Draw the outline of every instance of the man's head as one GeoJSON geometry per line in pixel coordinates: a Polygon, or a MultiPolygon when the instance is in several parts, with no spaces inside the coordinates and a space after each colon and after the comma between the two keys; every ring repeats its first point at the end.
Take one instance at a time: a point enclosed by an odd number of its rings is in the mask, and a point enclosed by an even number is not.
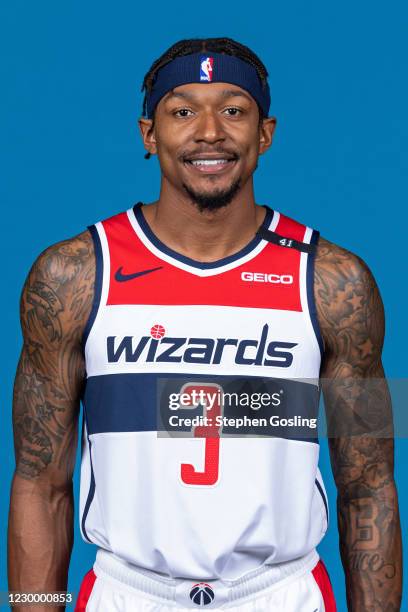
{"type": "Polygon", "coordinates": [[[145,92],[143,115],[139,122],[145,147],[149,154],[158,154],[164,183],[188,196],[201,210],[214,210],[230,203],[238,192],[248,184],[257,165],[258,157],[270,147],[276,120],[268,117],[269,103],[269,92],[266,68],[256,55],[248,48],[229,38],[187,40],[178,42],[155,61],[145,77],[142,88],[145,92]]]}

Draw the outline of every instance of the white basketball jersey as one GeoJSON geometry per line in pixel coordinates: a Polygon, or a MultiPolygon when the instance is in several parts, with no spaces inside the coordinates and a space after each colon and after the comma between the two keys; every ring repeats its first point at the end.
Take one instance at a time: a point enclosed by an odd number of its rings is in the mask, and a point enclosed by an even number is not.
{"type": "Polygon", "coordinates": [[[240,252],[216,262],[200,263],[167,248],[153,233],[145,220],[140,204],[91,227],[96,253],[95,299],[84,337],[87,379],[83,399],[84,417],[80,504],[82,537],[129,563],[175,578],[234,580],[264,564],[274,564],[301,557],[314,549],[327,530],[328,507],[318,464],[319,449],[316,426],[319,398],[319,375],[322,349],[313,296],[313,261],[318,232],[268,208],[260,233],[240,252]]]}

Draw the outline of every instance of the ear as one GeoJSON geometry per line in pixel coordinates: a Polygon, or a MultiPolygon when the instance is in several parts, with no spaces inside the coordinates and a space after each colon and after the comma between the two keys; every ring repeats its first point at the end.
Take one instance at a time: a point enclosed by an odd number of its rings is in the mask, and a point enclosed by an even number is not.
{"type": "Polygon", "coordinates": [[[275,117],[268,117],[263,119],[260,126],[259,135],[259,155],[261,155],[267,151],[270,147],[272,143],[273,135],[276,127],[277,121],[275,117]]]}
{"type": "Polygon", "coordinates": [[[145,149],[152,155],[157,153],[157,148],[154,130],[153,121],[152,119],[140,118],[138,121],[140,131],[145,149]]]}

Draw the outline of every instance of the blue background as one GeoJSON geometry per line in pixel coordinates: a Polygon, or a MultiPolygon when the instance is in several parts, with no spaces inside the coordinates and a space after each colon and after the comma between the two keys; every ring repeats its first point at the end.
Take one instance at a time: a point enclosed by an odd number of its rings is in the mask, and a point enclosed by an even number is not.
{"type": "MultiPolygon", "coordinates": [[[[3,496],[0,503],[1,544],[0,590],[6,589],[5,542],[9,484],[14,466],[10,412],[12,383],[21,343],[18,315],[18,302],[21,288],[32,261],[47,245],[81,232],[86,225],[127,208],[138,200],[151,201],[158,196],[160,177],[156,160],[145,161],[136,123],[143,102],[139,90],[143,76],[154,59],[177,39],[198,36],[230,36],[252,47],[269,67],[273,114],[279,119],[273,148],[261,161],[256,176],[256,199],[321,230],[323,236],[359,254],[370,265],[380,287],[388,317],[384,361],[388,376],[406,377],[406,347],[408,343],[406,320],[407,165],[406,144],[408,139],[406,58],[408,9],[402,2],[329,2],[325,1],[192,3],[157,2],[138,5],[128,0],[116,3],[67,1],[13,2],[0,5],[0,96],[2,238],[0,242],[2,262],[2,402],[0,459],[3,496]]],[[[332,525],[320,549],[331,575],[340,611],[346,610],[343,574],[339,556],[335,512],[335,492],[324,441],[322,445],[322,469],[330,499],[332,525]]],[[[70,589],[78,590],[81,577],[91,567],[95,549],[81,541],[77,529],[69,580],[70,589]]],[[[396,470],[404,532],[408,508],[408,496],[402,472],[408,456],[407,440],[397,441],[396,470]]]]}

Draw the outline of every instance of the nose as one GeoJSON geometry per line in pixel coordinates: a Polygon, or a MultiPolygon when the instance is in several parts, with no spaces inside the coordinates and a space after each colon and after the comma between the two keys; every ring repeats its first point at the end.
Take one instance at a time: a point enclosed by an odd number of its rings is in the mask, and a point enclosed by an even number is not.
{"type": "Polygon", "coordinates": [[[212,144],[226,139],[221,120],[217,113],[210,110],[202,113],[196,125],[195,140],[197,142],[204,142],[212,144]]]}

